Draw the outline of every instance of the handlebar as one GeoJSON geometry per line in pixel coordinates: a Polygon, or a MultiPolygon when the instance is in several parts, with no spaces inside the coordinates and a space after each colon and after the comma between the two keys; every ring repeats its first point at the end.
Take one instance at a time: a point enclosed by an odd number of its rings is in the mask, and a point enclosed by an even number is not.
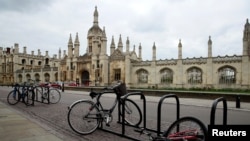
{"type": "Polygon", "coordinates": [[[106,87],[102,90],[113,90],[118,87],[123,83],[119,82],[114,85],[108,86],[110,87],[106,87]]]}
{"type": "Polygon", "coordinates": [[[109,87],[106,87],[102,90],[104,91],[99,93],[95,92],[94,93],[91,89],[90,96],[92,99],[98,95],[102,93],[108,93],[108,92],[112,93],[116,93],[118,97],[119,97],[126,94],[127,93],[126,88],[126,87],[125,83],[118,82],[118,83],[109,87]],[[109,90],[111,91],[108,91],[109,90]]]}

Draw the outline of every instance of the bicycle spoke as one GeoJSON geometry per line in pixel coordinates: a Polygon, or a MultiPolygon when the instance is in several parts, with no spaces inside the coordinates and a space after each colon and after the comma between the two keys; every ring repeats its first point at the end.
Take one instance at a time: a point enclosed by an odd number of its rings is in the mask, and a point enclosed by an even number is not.
{"type": "Polygon", "coordinates": [[[56,89],[50,89],[49,93],[50,103],[54,104],[59,102],[61,98],[61,96],[60,91],[59,91],[56,89]]]}
{"type": "Polygon", "coordinates": [[[76,132],[80,134],[89,134],[95,131],[99,124],[99,120],[98,115],[99,111],[95,106],[90,112],[90,108],[92,105],[93,104],[87,101],[81,101],[83,102],[79,102],[73,105],[68,114],[68,122],[71,128],[76,132]]]}
{"type": "MultiPolygon", "coordinates": [[[[125,111],[124,111],[125,113],[124,118],[125,116],[125,121],[129,124],[135,126],[139,125],[141,123],[142,119],[142,114],[140,109],[138,105],[133,101],[129,99],[126,99],[124,103],[125,103],[124,105],[125,111]]],[[[120,110],[122,113],[122,107],[121,105],[121,110],[120,110]]]]}
{"type": "Polygon", "coordinates": [[[199,120],[193,117],[184,117],[174,122],[164,134],[163,136],[164,136],[173,141],[183,140],[190,141],[205,141],[205,139],[207,135],[207,130],[204,124],[199,120]]]}

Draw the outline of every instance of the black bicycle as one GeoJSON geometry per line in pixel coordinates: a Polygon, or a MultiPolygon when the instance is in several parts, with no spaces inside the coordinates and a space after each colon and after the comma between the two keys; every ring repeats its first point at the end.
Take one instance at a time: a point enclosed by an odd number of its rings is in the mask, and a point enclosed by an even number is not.
{"type": "Polygon", "coordinates": [[[15,84],[13,87],[15,88],[11,91],[10,92],[7,97],[7,101],[10,105],[14,105],[21,101],[26,105],[28,106],[30,105],[34,105],[34,99],[35,95],[33,90],[35,89],[31,86],[26,84],[26,81],[23,85],[15,84]]]}
{"type": "MultiPolygon", "coordinates": [[[[126,94],[126,87],[125,83],[121,83],[119,82],[118,84],[113,86],[109,88],[105,88],[103,91],[98,93],[96,92],[91,91],[89,95],[92,99],[96,98],[96,102],[89,100],[85,99],[79,100],[70,105],[68,108],[69,109],[67,117],[68,119],[68,123],[72,130],[80,134],[86,135],[91,133],[95,131],[102,122],[105,122],[107,126],[111,126],[110,125],[109,123],[113,120],[112,114],[118,102],[124,104],[125,110],[125,114],[124,116],[126,124],[130,125],[137,126],[142,122],[142,113],[138,105],[133,101],[129,99],[127,99],[123,102],[120,101],[122,96],[126,94]],[[102,103],[100,102],[100,98],[105,94],[111,94],[111,93],[116,95],[114,102],[111,107],[107,109],[103,107],[102,103]]],[[[118,111],[119,115],[122,116],[120,111],[122,106],[119,106],[118,111]]]]}

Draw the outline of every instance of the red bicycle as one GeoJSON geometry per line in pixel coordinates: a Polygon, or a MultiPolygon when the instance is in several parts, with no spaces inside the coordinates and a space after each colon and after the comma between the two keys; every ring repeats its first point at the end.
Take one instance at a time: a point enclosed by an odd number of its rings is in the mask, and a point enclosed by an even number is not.
{"type": "Polygon", "coordinates": [[[145,131],[147,129],[136,130],[134,131],[139,132],[142,134],[145,134],[149,136],[149,140],[154,141],[206,141],[207,137],[207,129],[205,125],[199,119],[192,117],[183,117],[177,120],[169,126],[169,127],[162,135],[158,136],[155,137],[151,135],[152,134],[145,131]]]}

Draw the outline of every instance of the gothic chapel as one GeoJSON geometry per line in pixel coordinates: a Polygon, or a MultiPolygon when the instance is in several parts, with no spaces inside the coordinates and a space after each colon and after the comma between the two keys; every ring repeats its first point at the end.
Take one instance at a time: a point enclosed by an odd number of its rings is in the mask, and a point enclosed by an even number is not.
{"type": "Polygon", "coordinates": [[[39,48],[36,56],[32,50],[31,54],[27,54],[25,46],[23,52],[19,52],[19,45],[15,42],[14,47],[0,48],[0,83],[8,84],[16,82],[20,83],[26,81],[30,78],[40,80],[44,82],[62,81],[66,83],[72,81],[77,81],[82,86],[105,86],[119,80],[125,82],[128,87],[139,88],[212,88],[219,89],[223,88],[250,89],[250,25],[247,18],[243,33],[243,50],[242,55],[224,56],[212,56],[212,40],[210,35],[207,44],[208,55],[206,57],[182,59],[182,44],[180,39],[177,45],[178,51],[178,58],[174,59],[156,60],[156,47],[155,42],[152,47],[152,60],[143,61],[141,56],[142,48],[140,43],[137,56],[135,45],[131,51],[129,37],[123,44],[121,34],[116,47],[113,36],[109,46],[107,46],[107,39],[105,31],[105,28],[101,29],[98,23],[98,14],[97,7],[95,7],[93,25],[88,31],[86,52],[80,56],[80,45],[78,33],[73,41],[71,33],[68,42],[68,51],[64,50],[63,55],[61,53],[61,49],[59,49],[59,54],[50,57],[47,50],[45,55],[41,55],[39,48]],[[107,48],[110,47],[110,55],[107,54],[107,48]]]}

